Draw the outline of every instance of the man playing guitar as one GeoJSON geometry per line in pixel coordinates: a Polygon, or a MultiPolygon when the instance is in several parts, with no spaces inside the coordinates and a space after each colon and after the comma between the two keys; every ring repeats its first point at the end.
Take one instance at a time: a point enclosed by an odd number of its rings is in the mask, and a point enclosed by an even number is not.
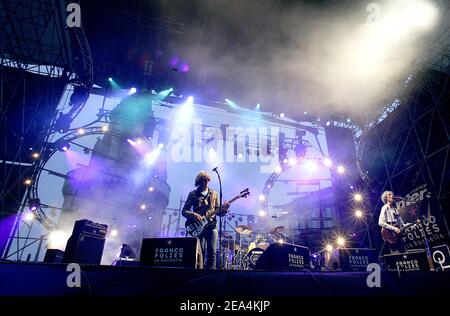
{"type": "Polygon", "coordinates": [[[395,197],[392,191],[386,191],[381,195],[381,199],[384,204],[381,210],[378,223],[382,228],[381,234],[385,243],[389,245],[390,251],[391,253],[406,252],[405,248],[401,240],[400,235],[405,229],[415,224],[413,223],[409,224],[405,224],[398,211],[394,205],[394,201],[395,197]]]}
{"type": "Polygon", "coordinates": [[[219,212],[219,200],[218,193],[208,187],[208,183],[211,179],[209,174],[205,171],[200,171],[195,178],[195,185],[197,189],[190,192],[182,210],[182,215],[188,219],[194,219],[201,220],[203,216],[205,216],[207,212],[215,212],[211,219],[212,219],[212,223],[206,227],[198,237],[200,239],[203,256],[205,260],[205,268],[210,269],[215,269],[216,265],[216,254],[218,235],[215,214],[222,215],[227,212],[230,205],[227,202],[223,203],[222,212],[219,212]]]}

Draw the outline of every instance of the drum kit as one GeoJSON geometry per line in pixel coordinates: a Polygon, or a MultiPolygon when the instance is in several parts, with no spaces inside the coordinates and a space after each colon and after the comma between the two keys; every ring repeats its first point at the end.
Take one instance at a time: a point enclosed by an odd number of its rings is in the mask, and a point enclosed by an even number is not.
{"type": "Polygon", "coordinates": [[[272,229],[267,233],[265,233],[261,230],[256,230],[247,225],[239,225],[233,229],[236,237],[233,239],[233,232],[223,231],[221,240],[223,268],[233,270],[254,270],[258,259],[271,244],[277,242],[279,243],[288,242],[288,238],[284,231],[285,231],[284,226],[279,226],[272,229]]]}

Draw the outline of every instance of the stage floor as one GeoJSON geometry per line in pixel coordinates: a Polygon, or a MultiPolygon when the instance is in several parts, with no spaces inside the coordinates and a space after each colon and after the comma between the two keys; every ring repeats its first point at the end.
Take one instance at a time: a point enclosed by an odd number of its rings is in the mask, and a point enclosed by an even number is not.
{"type": "Polygon", "coordinates": [[[0,296],[71,296],[76,295],[99,296],[144,296],[209,297],[273,297],[296,296],[397,295],[444,295],[450,292],[450,272],[425,272],[381,273],[381,287],[368,288],[367,283],[368,272],[325,272],[303,271],[290,272],[278,271],[229,271],[203,270],[179,268],[163,268],[132,266],[111,266],[81,265],[81,287],[68,287],[67,279],[74,280],[70,275],[72,271],[66,272],[67,264],[28,263],[3,261],[0,264],[0,296]]]}

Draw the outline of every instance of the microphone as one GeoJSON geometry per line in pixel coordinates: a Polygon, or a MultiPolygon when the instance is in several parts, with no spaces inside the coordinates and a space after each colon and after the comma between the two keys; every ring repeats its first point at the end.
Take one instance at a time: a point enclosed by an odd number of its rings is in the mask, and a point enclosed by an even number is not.
{"type": "Polygon", "coordinates": [[[216,167],[211,170],[215,172],[216,172],[218,168],[219,167],[216,167]]]}
{"type": "Polygon", "coordinates": [[[395,200],[406,201],[407,199],[402,197],[396,196],[395,195],[393,199],[395,200]]]}

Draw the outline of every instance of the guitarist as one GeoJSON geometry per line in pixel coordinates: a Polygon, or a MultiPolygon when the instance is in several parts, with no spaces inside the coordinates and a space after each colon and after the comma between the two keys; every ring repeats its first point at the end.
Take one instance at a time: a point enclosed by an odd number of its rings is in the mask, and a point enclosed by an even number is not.
{"type": "MultiPolygon", "coordinates": [[[[386,191],[381,194],[381,199],[384,204],[381,210],[378,223],[382,228],[393,231],[396,234],[400,234],[401,231],[400,228],[406,225],[394,205],[394,193],[391,191],[386,191]]],[[[402,238],[397,238],[397,241],[394,243],[386,243],[390,246],[390,253],[405,252],[405,248],[402,242],[402,238]]]]}
{"type": "MultiPolygon", "coordinates": [[[[186,218],[192,218],[200,220],[209,210],[219,210],[219,199],[218,192],[209,188],[208,185],[211,179],[210,175],[205,171],[201,171],[197,174],[194,185],[198,188],[195,190],[190,192],[182,210],[182,215],[186,218]]],[[[216,266],[216,255],[215,255],[217,248],[218,234],[215,214],[212,218],[212,225],[208,226],[198,237],[200,240],[203,256],[205,260],[205,269],[214,269],[216,266]]],[[[216,213],[220,216],[226,214],[229,207],[229,203],[225,202],[222,207],[222,212],[216,213]]]]}

